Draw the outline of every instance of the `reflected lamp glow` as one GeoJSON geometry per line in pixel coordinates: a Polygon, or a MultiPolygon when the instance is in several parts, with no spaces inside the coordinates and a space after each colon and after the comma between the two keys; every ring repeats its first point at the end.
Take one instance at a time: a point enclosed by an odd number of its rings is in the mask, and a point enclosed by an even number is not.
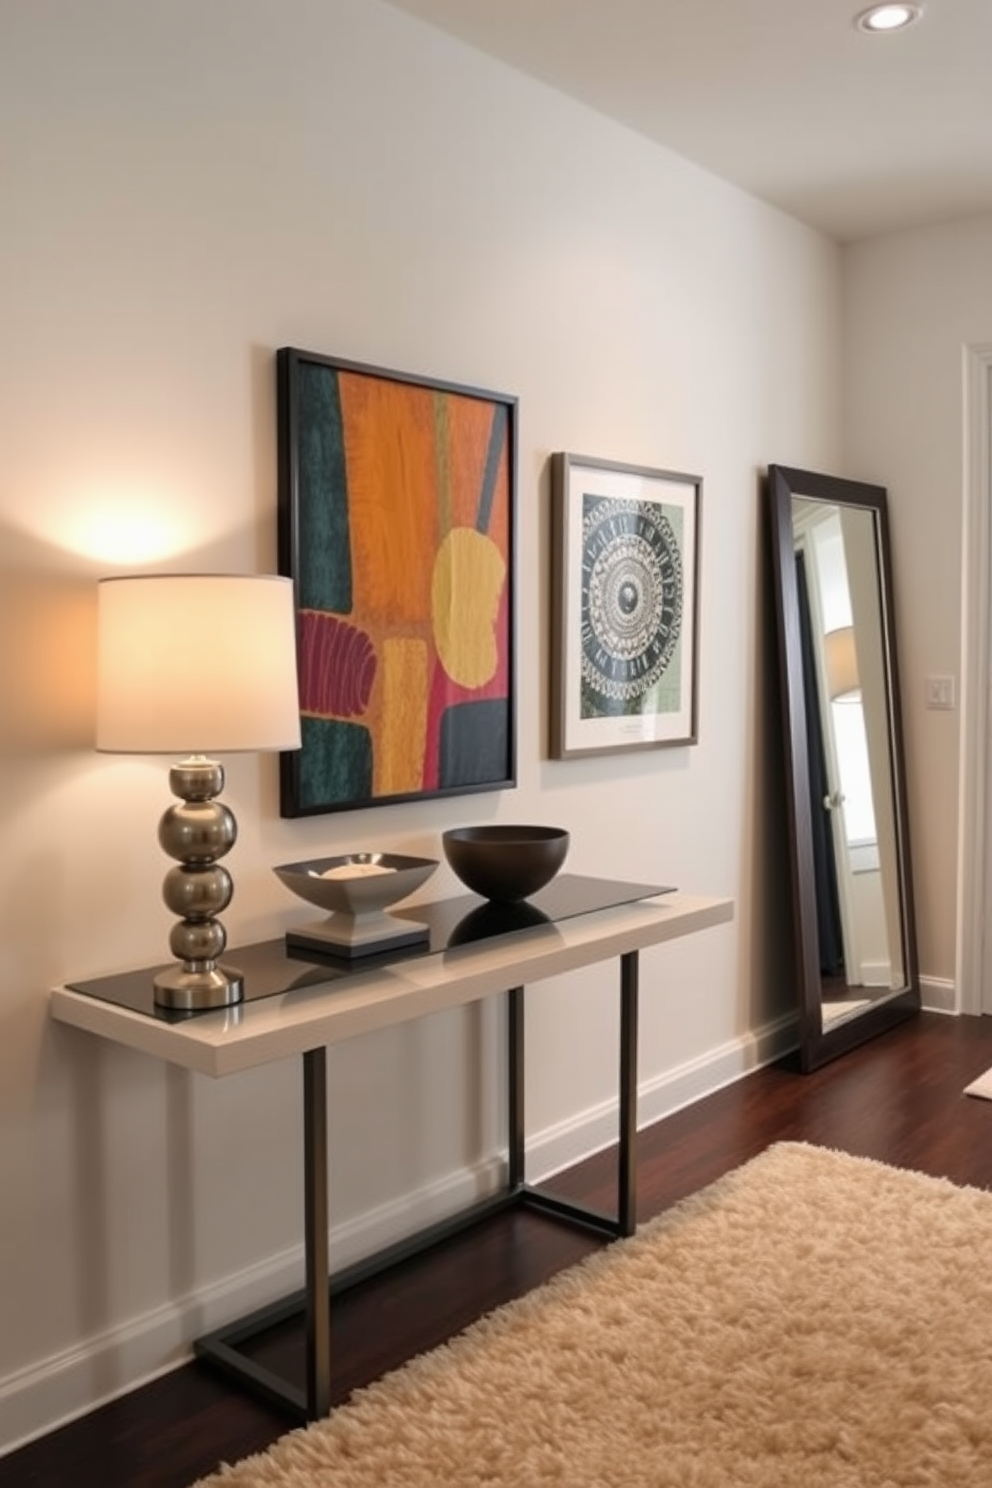
{"type": "Polygon", "coordinates": [[[844,626],[826,633],[824,637],[824,648],[825,666],[829,695],[832,701],[855,700],[860,694],[860,684],[853,626],[844,626]]]}
{"type": "Polygon", "coordinates": [[[217,753],[292,750],[301,745],[292,581],[274,575],[128,575],[101,580],[98,585],[97,750],[106,752],[183,754],[170,771],[170,788],[179,801],[167,810],[159,825],[159,844],[177,862],[166,874],[162,894],[168,908],[180,917],[170,933],[170,950],[180,960],[154,977],[154,996],[157,1004],[189,1011],[231,1005],[243,998],[243,977],[237,969],[220,963],[227,935],[218,917],[234,894],[232,878],[220,861],[234,845],[238,831],[233,813],[217,799],[224,786],[223,766],[212,756],[217,753]]]}

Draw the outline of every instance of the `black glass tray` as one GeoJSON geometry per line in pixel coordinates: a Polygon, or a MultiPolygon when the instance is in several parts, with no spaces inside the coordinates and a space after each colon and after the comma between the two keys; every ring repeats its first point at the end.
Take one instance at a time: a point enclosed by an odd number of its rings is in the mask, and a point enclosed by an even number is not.
{"type": "MultiPolygon", "coordinates": [[[[457,953],[459,948],[488,939],[515,934],[542,924],[551,924],[591,912],[674,892],[673,887],[624,882],[561,874],[544,889],[517,905],[499,905],[472,894],[394,909],[391,914],[427,926],[428,938],[421,943],[357,958],[344,959],[328,951],[289,949],[286,936],[229,949],[222,959],[244,973],[245,1003],[334,980],[353,978],[366,971],[425,956],[457,953]]],[[[69,984],[69,989],[171,1023],[210,1015],[211,1010],[191,1012],[158,1007],[153,1000],[153,978],[164,966],[160,964],[125,973],[69,984]]]]}

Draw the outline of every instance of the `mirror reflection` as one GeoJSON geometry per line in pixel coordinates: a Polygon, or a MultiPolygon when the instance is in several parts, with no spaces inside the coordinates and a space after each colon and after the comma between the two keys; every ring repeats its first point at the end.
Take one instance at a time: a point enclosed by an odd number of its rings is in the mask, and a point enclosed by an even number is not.
{"type": "Polygon", "coordinates": [[[803,1067],[811,1068],[918,1007],[894,653],[884,490],[774,465],[770,470],[781,658],[789,774],[803,1067]]]}
{"type": "Polygon", "coordinates": [[[893,793],[889,766],[887,698],[875,554],[877,545],[874,512],[794,495],[791,501],[801,625],[810,662],[805,672],[812,824],[817,875],[817,903],[823,1024],[861,1012],[874,1001],[905,987],[905,972],[899,911],[893,793]]]}

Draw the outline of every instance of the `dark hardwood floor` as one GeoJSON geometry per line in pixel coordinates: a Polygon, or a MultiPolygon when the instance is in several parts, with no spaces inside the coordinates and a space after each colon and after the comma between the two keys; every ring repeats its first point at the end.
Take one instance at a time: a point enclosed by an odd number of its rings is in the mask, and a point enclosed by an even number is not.
{"type": "MultiPolygon", "coordinates": [[[[992,1187],[992,1103],[963,1096],[963,1087],[992,1064],[992,1018],[953,1018],[925,1013],[810,1075],[801,1075],[791,1059],[757,1072],[639,1133],[639,1219],[646,1220],[777,1141],[799,1139],[981,1187],[992,1187]]],[[[0,1488],[59,1488],[92,1483],[104,1488],[184,1488],[219,1465],[263,1449],[291,1425],[280,1415],[248,1398],[201,1363],[190,1364],[0,1459],[0,1488]]],[[[484,1312],[534,1287],[601,1244],[586,1234],[531,1212],[516,1209],[340,1298],[333,1314],[337,1398],[459,1331],[484,1312]]],[[[603,1208],[613,1207],[613,1155],[605,1152],[557,1177],[555,1189],[603,1208]]],[[[291,1328],[267,1341],[267,1352],[284,1367],[300,1372],[302,1355],[298,1333],[291,1328]]]]}

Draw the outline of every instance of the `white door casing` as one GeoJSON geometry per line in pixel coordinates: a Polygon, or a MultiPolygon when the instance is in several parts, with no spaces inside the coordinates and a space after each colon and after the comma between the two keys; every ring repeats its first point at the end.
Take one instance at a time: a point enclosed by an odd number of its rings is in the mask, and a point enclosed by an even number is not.
{"type": "Polygon", "coordinates": [[[962,666],[957,887],[956,972],[959,1010],[966,1013],[992,1013],[992,935],[984,933],[992,912],[992,837],[985,822],[992,797],[992,744],[988,737],[990,715],[992,591],[992,344],[984,343],[964,347],[964,473],[961,588],[962,666]]]}

